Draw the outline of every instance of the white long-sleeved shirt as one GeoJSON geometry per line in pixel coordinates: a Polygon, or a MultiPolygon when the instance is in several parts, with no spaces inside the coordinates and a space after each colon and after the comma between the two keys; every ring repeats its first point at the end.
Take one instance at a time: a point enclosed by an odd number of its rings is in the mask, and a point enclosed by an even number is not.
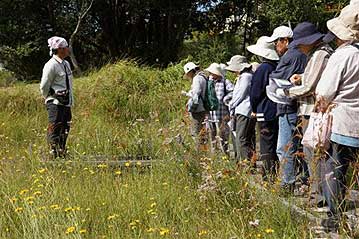
{"type": "Polygon", "coordinates": [[[338,134],[351,137],[359,138],[359,57],[359,49],[353,45],[347,44],[342,44],[329,59],[326,67],[317,86],[316,91],[317,99],[323,97],[328,102],[336,104],[336,107],[332,110],[333,116],[333,121],[332,132],[338,134]]]}
{"type": "Polygon", "coordinates": [[[236,115],[238,114],[243,115],[247,117],[250,117],[251,113],[250,96],[250,90],[253,74],[251,73],[245,72],[240,75],[236,82],[233,92],[233,97],[229,105],[230,111],[235,113],[236,115]]]}
{"type": "Polygon", "coordinates": [[[55,55],[44,65],[43,72],[40,85],[40,91],[42,95],[45,99],[45,103],[53,99],[53,104],[62,105],[54,97],[50,95],[50,89],[52,89],[56,92],[63,91],[67,89],[66,83],[66,71],[69,79],[69,83],[70,89],[68,89],[70,94],[70,104],[67,106],[73,106],[74,100],[72,88],[72,80],[73,78],[71,68],[69,62],[61,59],[55,55]]]}

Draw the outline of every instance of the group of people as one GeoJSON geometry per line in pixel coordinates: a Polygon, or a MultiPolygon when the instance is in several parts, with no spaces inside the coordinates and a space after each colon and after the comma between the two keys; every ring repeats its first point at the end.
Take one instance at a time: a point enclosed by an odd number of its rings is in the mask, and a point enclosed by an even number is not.
{"type": "MultiPolygon", "coordinates": [[[[345,205],[344,200],[346,189],[346,175],[350,163],[358,160],[359,148],[359,0],[352,0],[351,4],[345,7],[337,17],[328,21],[327,26],[329,30],[327,34],[320,33],[314,24],[307,22],[300,23],[293,30],[286,26],[278,26],[271,36],[261,36],[254,45],[248,46],[247,50],[256,56],[260,63],[251,65],[245,56],[237,55],[232,57],[227,64],[214,63],[204,70],[192,62],[187,63],[184,67],[185,76],[192,81],[191,91],[182,93],[189,98],[187,106],[192,118],[192,135],[198,139],[198,145],[202,144],[200,135],[207,130],[205,125],[209,125],[213,146],[228,154],[229,148],[228,142],[232,139],[236,160],[251,160],[255,154],[256,135],[255,130],[258,122],[259,133],[260,159],[263,163],[263,179],[271,183],[280,178],[282,192],[293,193],[297,181],[296,172],[299,167],[302,171],[301,183],[310,185],[310,196],[314,198],[323,197],[323,205],[328,205],[330,210],[328,219],[322,223],[331,228],[337,229],[345,205]],[[308,130],[308,123],[313,112],[328,112],[331,108],[332,121],[329,147],[320,155],[315,147],[301,146],[301,138],[308,130]],[[226,77],[226,72],[231,72],[237,76],[234,86],[226,77]],[[330,45],[336,45],[336,51],[330,45]],[[209,108],[209,99],[213,104],[209,108]]],[[[60,37],[53,37],[48,40],[51,59],[45,64],[40,85],[40,91],[45,100],[49,122],[47,139],[54,157],[63,157],[66,153],[66,142],[70,130],[71,116],[71,109],[73,105],[72,74],[69,62],[64,59],[69,56],[69,47],[67,41],[60,37]]]]}
{"type": "MultiPolygon", "coordinates": [[[[184,66],[185,77],[192,81],[191,91],[182,93],[189,98],[187,106],[192,118],[192,136],[198,139],[198,146],[202,143],[200,139],[206,130],[206,125],[210,125],[211,138],[215,149],[218,141],[223,152],[228,153],[229,136],[231,135],[236,160],[251,160],[255,152],[255,129],[258,122],[259,133],[260,159],[263,163],[263,179],[273,183],[279,176],[281,191],[287,194],[294,193],[296,182],[300,181],[304,185],[310,185],[309,197],[316,200],[317,206],[329,206],[328,218],[321,223],[331,230],[337,230],[342,214],[345,209],[346,176],[350,163],[358,161],[359,154],[359,1],[353,1],[343,9],[339,16],[327,22],[328,34],[321,34],[315,25],[309,22],[300,23],[293,30],[286,26],[278,26],[270,37],[264,36],[260,37],[255,44],[247,47],[248,51],[256,56],[260,61],[259,65],[250,64],[245,56],[234,55],[226,65],[214,63],[204,70],[191,61],[184,66]],[[314,112],[328,113],[332,117],[330,133],[328,137],[329,147],[324,149],[315,147],[302,146],[301,141],[304,134],[310,130],[308,126],[314,112]],[[219,105],[213,110],[208,110],[208,94],[211,89],[213,85],[219,105]],[[226,79],[226,71],[234,73],[237,77],[235,85],[226,79]],[[297,177],[297,170],[301,171],[301,178],[297,177]]],[[[359,183],[358,172],[355,171],[356,183],[359,183]]]]}

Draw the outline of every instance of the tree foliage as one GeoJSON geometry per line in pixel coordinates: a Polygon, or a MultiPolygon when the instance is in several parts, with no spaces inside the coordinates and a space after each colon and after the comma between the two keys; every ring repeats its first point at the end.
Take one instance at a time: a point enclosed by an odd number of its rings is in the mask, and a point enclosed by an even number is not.
{"type": "MultiPolygon", "coordinates": [[[[189,0],[178,1],[172,0],[94,0],[93,6],[82,20],[81,25],[76,33],[76,40],[72,46],[78,62],[83,70],[100,66],[111,61],[124,57],[140,59],[142,63],[153,65],[164,66],[184,56],[188,48],[193,56],[200,52],[201,61],[211,61],[211,55],[215,54],[221,59],[233,54],[245,54],[245,46],[254,42],[260,35],[270,35],[272,30],[277,26],[283,24],[289,24],[293,27],[298,23],[304,21],[310,21],[317,24],[323,32],[326,31],[326,21],[337,13],[350,0],[197,0],[193,1],[189,0]],[[183,47],[184,41],[193,45],[183,47]],[[220,51],[225,54],[216,54],[220,51]]],[[[69,39],[78,24],[79,17],[87,0],[0,0],[0,63],[4,63],[5,67],[16,74],[17,78],[26,80],[39,79],[43,65],[48,59],[47,39],[55,34],[69,39]]]]}

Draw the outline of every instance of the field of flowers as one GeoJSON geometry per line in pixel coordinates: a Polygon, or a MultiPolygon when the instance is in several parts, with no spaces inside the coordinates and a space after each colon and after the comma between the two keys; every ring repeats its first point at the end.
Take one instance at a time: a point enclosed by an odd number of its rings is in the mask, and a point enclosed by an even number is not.
{"type": "Polygon", "coordinates": [[[76,103],[73,113],[73,124],[68,143],[71,157],[66,161],[48,162],[46,140],[47,115],[36,85],[23,85],[0,89],[0,238],[182,238],[309,238],[306,222],[300,218],[292,218],[288,209],[281,205],[274,189],[259,190],[251,186],[246,167],[239,169],[224,155],[206,155],[196,151],[188,131],[189,121],[183,110],[185,99],[180,96],[181,89],[188,88],[190,83],[182,79],[182,70],[180,65],[170,67],[162,71],[139,66],[128,62],[119,62],[79,79],[75,79],[76,103]],[[153,161],[151,166],[127,162],[121,167],[103,162],[97,164],[89,162],[94,155],[117,156],[149,156],[153,161]]]}

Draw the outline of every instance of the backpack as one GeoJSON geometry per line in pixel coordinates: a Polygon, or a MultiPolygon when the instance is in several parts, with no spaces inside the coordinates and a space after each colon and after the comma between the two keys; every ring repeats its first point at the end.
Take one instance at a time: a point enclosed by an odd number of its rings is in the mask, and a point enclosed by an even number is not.
{"type": "Polygon", "coordinates": [[[217,97],[215,89],[215,82],[210,80],[202,73],[199,74],[206,79],[206,84],[205,97],[203,98],[201,94],[202,101],[203,99],[203,104],[206,111],[214,111],[218,110],[219,106],[219,102],[217,97]]]}

